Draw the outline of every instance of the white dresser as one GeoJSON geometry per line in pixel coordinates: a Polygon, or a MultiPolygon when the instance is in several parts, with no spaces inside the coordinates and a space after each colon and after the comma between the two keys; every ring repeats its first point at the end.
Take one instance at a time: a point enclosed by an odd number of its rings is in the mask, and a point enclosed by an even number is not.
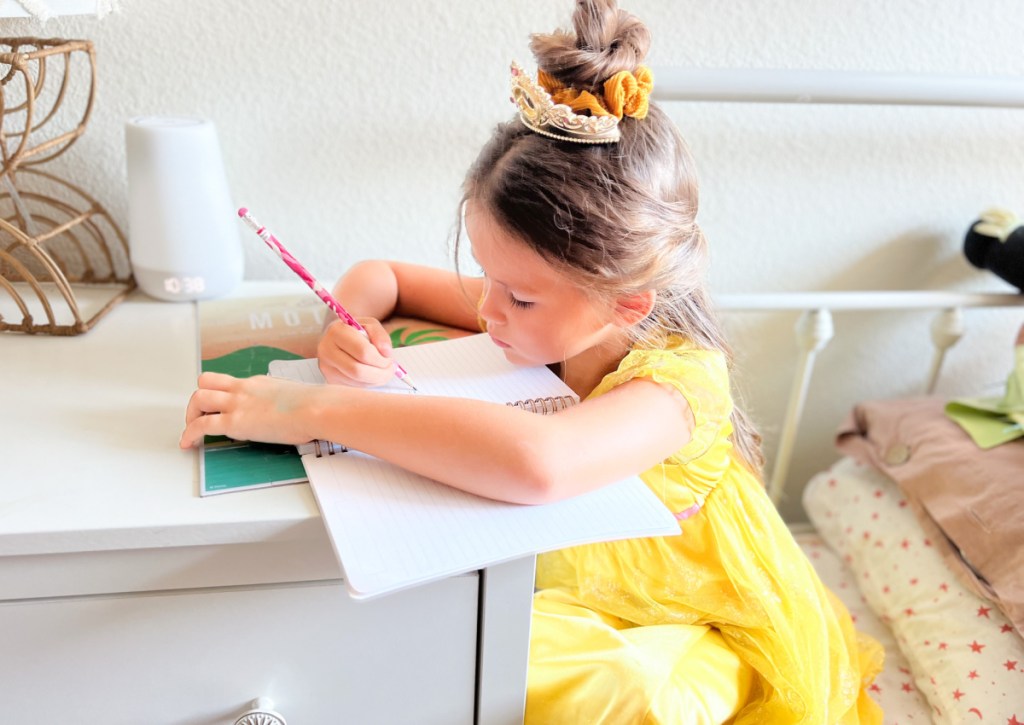
{"type": "MultiPolygon", "coordinates": [[[[157,302],[137,292],[82,337],[0,335],[0,721],[25,725],[53,723],[231,725],[262,697],[291,725],[340,723],[479,724],[522,722],[533,563],[529,558],[365,602],[350,600],[307,484],[199,498],[198,454],[177,449],[185,405],[197,375],[197,336],[194,304],[157,302]]],[[[295,286],[249,285],[248,293],[293,291],[295,286]]]]}

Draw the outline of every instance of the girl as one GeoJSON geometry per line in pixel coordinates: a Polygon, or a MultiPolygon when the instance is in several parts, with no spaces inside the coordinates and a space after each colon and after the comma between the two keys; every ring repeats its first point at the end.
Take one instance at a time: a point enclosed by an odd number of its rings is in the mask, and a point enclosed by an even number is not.
{"type": "Polygon", "coordinates": [[[880,723],[882,715],[863,691],[880,668],[881,649],[855,633],[845,609],[822,586],[770,502],[759,478],[758,438],[729,395],[730,352],[716,324],[704,286],[707,246],[697,223],[697,185],[690,154],[671,121],[647,99],[652,78],[641,64],[650,42],[646,27],[609,0],[579,0],[570,31],[533,36],[539,84],[514,65],[511,85],[519,116],[499,127],[468,174],[462,207],[465,238],[484,275],[478,280],[412,265],[377,261],[358,264],[339,280],[334,294],[369,330],[369,341],[340,321],[328,325],[317,349],[322,371],[332,385],[316,387],[263,378],[237,379],[205,372],[188,406],[181,446],[193,446],[209,434],[296,444],[318,438],[337,440],[455,487],[488,497],[529,504],[552,501],[603,486],[637,472],[680,519],[681,535],[583,546],[539,557],[528,675],[528,723],[880,723]],[[513,363],[553,366],[585,402],[554,416],[541,416],[479,401],[381,394],[368,389],[394,376],[388,337],[378,321],[394,313],[485,331],[513,363]]]}

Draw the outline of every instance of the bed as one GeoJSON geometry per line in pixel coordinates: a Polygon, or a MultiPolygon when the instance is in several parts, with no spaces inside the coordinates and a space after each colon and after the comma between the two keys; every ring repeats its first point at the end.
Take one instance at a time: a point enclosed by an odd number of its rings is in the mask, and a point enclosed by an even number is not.
{"type": "Polygon", "coordinates": [[[848,604],[859,628],[881,640],[887,651],[886,669],[871,690],[886,714],[886,723],[959,723],[977,721],[1008,723],[1024,720],[1024,640],[994,602],[970,591],[946,564],[934,541],[923,531],[900,489],[889,477],[851,458],[843,458],[832,468],[813,479],[803,499],[817,531],[797,534],[797,539],[828,586],[848,604]]]}

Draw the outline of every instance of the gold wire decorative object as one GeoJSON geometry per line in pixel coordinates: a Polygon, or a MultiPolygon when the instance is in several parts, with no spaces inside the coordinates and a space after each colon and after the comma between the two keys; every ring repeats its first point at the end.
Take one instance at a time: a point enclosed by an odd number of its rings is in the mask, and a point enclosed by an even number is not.
{"type": "Polygon", "coordinates": [[[0,38],[0,159],[0,331],[76,335],[86,331],[135,287],[126,238],[102,206],[77,186],[36,167],[61,155],[83,134],[94,103],[96,71],[94,47],[90,41],[28,38],[0,38]]]}

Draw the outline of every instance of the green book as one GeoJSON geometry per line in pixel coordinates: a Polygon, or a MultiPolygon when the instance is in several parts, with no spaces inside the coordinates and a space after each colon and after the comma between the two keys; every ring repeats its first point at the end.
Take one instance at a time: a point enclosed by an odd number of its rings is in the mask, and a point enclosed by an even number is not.
{"type": "MultiPolygon", "coordinates": [[[[197,305],[200,343],[200,369],[243,377],[266,374],[271,361],[315,357],[318,340],[328,311],[325,305],[311,292],[280,296],[233,298],[200,301],[197,305]]],[[[295,446],[236,441],[222,436],[206,436],[200,456],[200,496],[304,482],[309,480],[295,446]]],[[[384,323],[396,348],[458,337],[467,333],[409,318],[395,318],[384,323]]]]}
{"type": "MultiPolygon", "coordinates": [[[[317,342],[326,311],[324,305],[313,295],[300,294],[287,296],[220,299],[199,301],[200,370],[226,373],[238,377],[266,374],[271,361],[315,356],[317,342]]],[[[201,449],[200,496],[303,482],[308,480],[295,446],[236,441],[222,436],[207,436],[201,449]]]]}

